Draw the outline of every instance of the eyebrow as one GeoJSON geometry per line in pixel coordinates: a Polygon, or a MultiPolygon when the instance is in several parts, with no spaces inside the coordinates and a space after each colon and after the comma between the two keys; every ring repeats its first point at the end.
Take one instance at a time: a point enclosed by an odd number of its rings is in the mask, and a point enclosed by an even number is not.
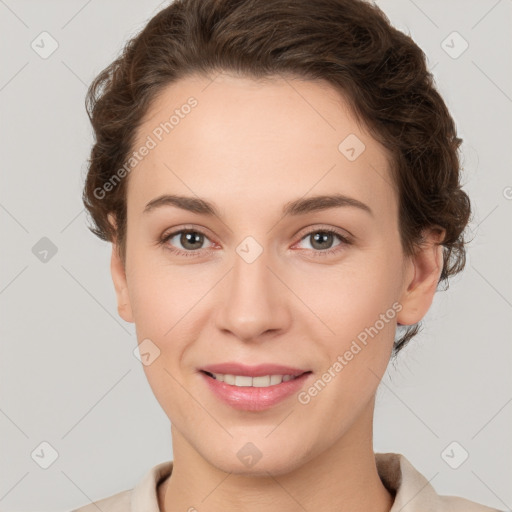
{"type": "MultiPolygon", "coordinates": [[[[373,216],[374,214],[370,207],[364,203],[354,198],[341,194],[336,194],[332,195],[320,195],[307,198],[300,198],[285,204],[282,211],[282,216],[297,216],[306,214],[311,212],[320,211],[333,208],[348,207],[356,208],[373,216]]],[[[148,202],[146,205],[143,213],[148,213],[158,208],[165,206],[174,206],[181,209],[195,213],[204,215],[222,217],[214,204],[206,200],[194,197],[164,194],[148,202]]]]}

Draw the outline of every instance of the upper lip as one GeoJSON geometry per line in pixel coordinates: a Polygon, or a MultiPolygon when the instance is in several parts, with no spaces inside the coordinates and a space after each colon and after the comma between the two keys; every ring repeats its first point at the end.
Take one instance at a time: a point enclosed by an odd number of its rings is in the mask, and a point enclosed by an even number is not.
{"type": "Polygon", "coordinates": [[[272,364],[261,364],[254,366],[250,366],[235,362],[227,362],[225,363],[215,364],[204,366],[199,369],[210,373],[257,377],[259,376],[274,375],[287,375],[298,376],[310,370],[300,369],[282,365],[272,364]]]}

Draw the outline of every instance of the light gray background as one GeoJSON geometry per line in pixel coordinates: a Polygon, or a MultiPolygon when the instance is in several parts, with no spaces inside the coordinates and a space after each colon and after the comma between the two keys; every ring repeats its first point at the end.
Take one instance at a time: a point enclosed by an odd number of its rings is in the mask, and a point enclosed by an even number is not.
{"type": "MultiPolygon", "coordinates": [[[[114,59],[129,36],[133,35],[164,5],[157,1],[54,1],[0,0],[0,29],[3,51],[0,69],[1,145],[2,178],[0,196],[2,255],[0,270],[1,342],[0,369],[0,511],[65,511],[134,486],[151,466],[172,458],[169,423],[147,384],[140,362],[132,354],[137,345],[133,326],[118,317],[109,268],[110,247],[88,232],[80,194],[92,137],[84,106],[85,89],[100,70],[114,59]],[[30,46],[43,30],[49,32],[60,46],[51,56],[43,60],[30,46]],[[58,459],[44,470],[30,456],[46,440],[58,453],[58,459]],[[44,264],[31,250],[42,237],[47,237],[57,246],[57,253],[44,264]]],[[[475,213],[467,269],[453,280],[448,291],[439,291],[424,323],[424,329],[401,354],[396,369],[391,364],[379,390],[375,423],[375,450],[403,453],[440,493],[458,495],[505,510],[512,506],[512,381],[511,362],[512,292],[511,249],[512,187],[511,162],[512,64],[511,53],[512,0],[378,0],[396,27],[411,34],[427,55],[438,85],[456,121],[463,144],[466,189],[472,199],[475,213]],[[470,454],[458,470],[447,466],[440,453],[455,440],[470,454]],[[455,30],[469,43],[469,48],[455,60],[440,45],[455,30]]]]}

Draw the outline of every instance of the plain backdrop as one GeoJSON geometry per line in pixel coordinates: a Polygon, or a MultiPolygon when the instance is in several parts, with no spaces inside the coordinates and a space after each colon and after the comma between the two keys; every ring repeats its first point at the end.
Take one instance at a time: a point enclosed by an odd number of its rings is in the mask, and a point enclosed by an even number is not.
{"type": "MultiPolygon", "coordinates": [[[[169,421],[151,392],[140,363],[132,354],[137,345],[133,326],[118,317],[109,267],[110,246],[89,233],[81,199],[85,167],[93,138],[84,106],[85,89],[95,76],[119,54],[123,44],[165,5],[153,0],[79,0],[57,1],[0,0],[1,64],[0,68],[1,156],[0,220],[1,224],[0,307],[0,511],[65,511],[133,487],[153,465],[172,458],[169,421]],[[56,460],[45,470],[36,455],[42,451],[56,460]],[[41,37],[47,52],[57,43],[54,53],[43,59],[41,37]]],[[[411,35],[427,55],[439,89],[454,116],[463,144],[464,184],[475,209],[466,270],[452,281],[448,290],[439,291],[418,335],[389,369],[379,389],[375,417],[375,451],[402,452],[441,494],[458,495],[504,510],[512,507],[512,340],[511,231],[512,209],[511,134],[512,116],[511,0],[378,0],[395,26],[411,35]],[[446,447],[459,457],[467,451],[468,459],[455,470],[446,463],[446,447]]]]}

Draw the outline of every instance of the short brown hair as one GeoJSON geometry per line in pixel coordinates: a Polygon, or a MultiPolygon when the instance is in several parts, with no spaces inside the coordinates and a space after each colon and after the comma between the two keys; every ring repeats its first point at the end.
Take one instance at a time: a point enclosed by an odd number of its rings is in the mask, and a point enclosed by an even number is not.
{"type": "MultiPolygon", "coordinates": [[[[133,148],[137,130],[152,101],[164,87],[194,73],[206,76],[225,71],[257,79],[277,77],[283,74],[314,80],[325,80],[347,98],[356,116],[392,155],[392,174],[399,197],[399,219],[401,242],[405,255],[412,255],[422,240],[422,230],[437,225],[447,230],[443,245],[443,267],[439,282],[461,271],[465,265],[464,231],[471,214],[470,200],[460,185],[459,147],[462,141],[457,136],[454,122],[427,69],[425,55],[410,37],[392,27],[387,17],[377,6],[363,0],[175,0],[151,19],[140,33],[127,42],[120,56],[100,73],[90,85],[86,99],[86,108],[95,133],[83,195],[83,202],[94,223],[89,229],[103,240],[118,242],[121,257],[125,262],[126,216],[126,178],[103,197],[94,192],[103,188],[117,169],[122,167],[133,148]],[[117,224],[116,229],[108,221],[108,213],[114,213],[117,224]]],[[[394,356],[420,330],[420,323],[410,327],[394,344],[394,356]]]]}

